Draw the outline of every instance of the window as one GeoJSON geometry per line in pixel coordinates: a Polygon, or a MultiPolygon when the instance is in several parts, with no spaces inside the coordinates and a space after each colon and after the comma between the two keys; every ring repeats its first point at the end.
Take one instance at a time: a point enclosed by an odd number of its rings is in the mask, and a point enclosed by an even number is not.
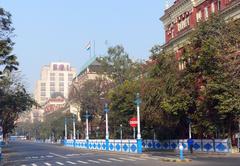
{"type": "Polygon", "coordinates": [[[59,69],[60,71],[64,71],[64,65],[62,63],[60,66],[59,64],[59,69]]]}
{"type": "Polygon", "coordinates": [[[183,20],[181,20],[178,24],[178,31],[180,31],[184,29],[191,24],[190,23],[189,17],[187,17],[183,20]]]}
{"type": "Polygon", "coordinates": [[[46,87],[44,86],[45,87],[41,87],[41,91],[46,91],[46,87]]]}
{"type": "Polygon", "coordinates": [[[200,21],[202,17],[202,13],[201,10],[199,10],[196,15],[196,18],[197,22],[201,22],[200,21]]]}
{"type": "Polygon", "coordinates": [[[68,74],[68,81],[72,81],[73,79],[73,74],[68,74]]]}
{"type": "Polygon", "coordinates": [[[64,77],[64,73],[59,73],[59,77],[64,77]]]}
{"type": "Polygon", "coordinates": [[[41,83],[42,88],[44,86],[46,86],[46,83],[41,83]]]}
{"type": "Polygon", "coordinates": [[[205,20],[207,20],[209,15],[208,14],[208,7],[206,7],[204,8],[205,14],[205,20]]]}
{"type": "Polygon", "coordinates": [[[45,91],[41,91],[41,96],[46,96],[46,95],[45,91]]]}
{"type": "Polygon", "coordinates": [[[211,4],[211,12],[214,13],[215,13],[215,5],[213,1],[211,4]]]}
{"type": "Polygon", "coordinates": [[[55,81],[55,77],[50,77],[50,81],[55,81]]]}
{"type": "Polygon", "coordinates": [[[55,82],[50,82],[50,86],[55,86],[55,82]]]}
{"type": "Polygon", "coordinates": [[[50,87],[50,91],[53,92],[55,91],[55,87],[50,87]]]}
{"type": "Polygon", "coordinates": [[[50,77],[55,77],[55,73],[50,73],[50,77]]]}
{"type": "Polygon", "coordinates": [[[64,82],[59,82],[59,86],[64,86],[64,82]]]}
{"type": "Polygon", "coordinates": [[[64,81],[64,77],[59,77],[59,81],[64,81]]]}
{"type": "Polygon", "coordinates": [[[60,92],[64,92],[64,87],[61,87],[59,88],[60,92]]]}
{"type": "Polygon", "coordinates": [[[54,64],[53,66],[53,70],[57,70],[57,66],[58,68],[57,64],[54,64]]]}

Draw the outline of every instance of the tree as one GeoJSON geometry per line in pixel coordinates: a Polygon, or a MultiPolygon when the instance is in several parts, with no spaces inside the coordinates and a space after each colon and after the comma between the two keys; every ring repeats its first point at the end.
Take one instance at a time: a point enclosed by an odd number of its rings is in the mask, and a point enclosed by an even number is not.
{"type": "Polygon", "coordinates": [[[133,62],[129,57],[128,53],[126,53],[123,46],[117,45],[113,47],[110,47],[108,50],[108,55],[101,58],[99,58],[100,63],[102,64],[103,70],[102,72],[108,76],[116,85],[121,84],[125,81],[128,80],[132,80],[130,79],[136,78],[141,74],[140,70],[141,64],[137,62],[133,62]]]}
{"type": "Polygon", "coordinates": [[[229,20],[227,22],[218,16],[212,16],[208,21],[201,23],[191,37],[190,44],[185,48],[184,59],[183,59],[187,64],[185,69],[182,74],[183,79],[181,86],[188,92],[189,96],[192,96],[193,104],[193,109],[191,112],[190,116],[194,124],[193,128],[193,132],[200,137],[214,137],[218,136],[225,137],[232,137],[233,133],[237,131],[237,125],[240,113],[239,100],[240,102],[239,93],[239,81],[240,77],[238,72],[239,56],[240,32],[239,28],[240,24],[240,20],[229,20]],[[219,133],[223,133],[220,136],[219,133]]]}
{"type": "Polygon", "coordinates": [[[130,118],[135,117],[136,117],[137,113],[136,112],[136,106],[134,102],[136,98],[136,94],[140,91],[140,86],[139,81],[125,81],[124,83],[111,90],[108,94],[108,98],[110,102],[109,120],[110,126],[110,136],[114,138],[118,135],[119,137],[119,128],[120,124],[122,124],[124,132],[124,137],[128,138],[132,136],[132,132],[130,129],[129,123],[128,122],[130,118]]]}
{"type": "Polygon", "coordinates": [[[0,97],[1,95],[0,102],[0,116],[2,120],[2,122],[4,137],[6,137],[8,133],[11,133],[16,125],[15,122],[18,118],[19,116],[22,112],[30,110],[31,106],[36,105],[35,101],[32,98],[26,91],[24,87],[21,83],[22,82],[17,81],[15,76],[13,76],[9,78],[3,78],[0,82],[0,97]]]}
{"type": "Polygon", "coordinates": [[[14,70],[17,70],[18,63],[16,59],[18,58],[10,52],[12,52],[14,43],[11,41],[12,33],[14,29],[11,25],[12,23],[11,19],[11,15],[8,11],[7,13],[3,8],[0,8],[0,66],[3,66],[3,70],[0,70],[0,79],[3,75],[3,73],[10,72],[14,70]]]}

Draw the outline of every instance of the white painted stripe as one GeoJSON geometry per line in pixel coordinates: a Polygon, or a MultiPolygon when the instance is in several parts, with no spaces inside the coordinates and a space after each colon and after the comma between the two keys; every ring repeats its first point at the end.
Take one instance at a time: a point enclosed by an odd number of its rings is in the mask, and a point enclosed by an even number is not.
{"type": "Polygon", "coordinates": [[[46,162],[44,164],[48,166],[51,166],[51,164],[46,162]]]}
{"type": "Polygon", "coordinates": [[[37,164],[33,163],[32,162],[32,166],[37,166],[37,164]]]}
{"type": "Polygon", "coordinates": [[[113,162],[111,161],[102,159],[98,159],[99,161],[106,162],[113,162]]]}
{"type": "Polygon", "coordinates": [[[132,161],[136,161],[136,160],[128,158],[118,158],[122,160],[132,161]]]}
{"type": "Polygon", "coordinates": [[[65,161],[70,164],[75,165],[76,163],[69,161],[65,161]]]}
{"type": "Polygon", "coordinates": [[[62,158],[68,158],[62,155],[50,152],[49,154],[62,158]]]}
{"type": "Polygon", "coordinates": [[[27,166],[25,165],[20,165],[23,166],[27,166]]]}
{"type": "Polygon", "coordinates": [[[59,165],[65,165],[63,163],[59,162],[54,162],[59,165]]]}
{"type": "Polygon", "coordinates": [[[38,157],[36,156],[34,156],[30,158],[34,159],[38,159],[38,157]]]}
{"type": "Polygon", "coordinates": [[[78,160],[77,162],[85,164],[87,164],[89,163],[84,161],[78,160]]]}
{"type": "Polygon", "coordinates": [[[109,160],[116,161],[123,162],[123,160],[121,160],[113,158],[109,158],[109,160]]]}
{"type": "Polygon", "coordinates": [[[129,158],[137,160],[145,160],[147,159],[134,157],[129,157],[129,158]]]}
{"type": "Polygon", "coordinates": [[[92,160],[88,160],[89,162],[96,163],[100,163],[100,162],[92,160]]]}
{"type": "Polygon", "coordinates": [[[51,158],[55,156],[50,155],[46,155],[46,157],[51,158]]]}

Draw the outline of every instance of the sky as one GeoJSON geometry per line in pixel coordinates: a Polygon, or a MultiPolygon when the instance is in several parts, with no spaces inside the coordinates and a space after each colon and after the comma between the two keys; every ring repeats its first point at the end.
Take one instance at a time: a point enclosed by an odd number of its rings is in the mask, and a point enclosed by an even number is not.
{"type": "Polygon", "coordinates": [[[50,64],[50,62],[55,62],[59,61],[68,62],[79,71],[89,58],[89,54],[84,48],[89,41],[95,41],[95,51],[97,56],[106,54],[107,48],[118,44],[122,45],[129,54],[130,58],[135,60],[146,59],[151,55],[149,51],[153,45],[164,43],[164,32],[162,22],[158,19],[164,14],[165,0],[0,0],[0,6],[12,14],[13,27],[15,28],[14,34],[17,36],[12,39],[15,43],[14,52],[18,58],[20,65],[19,67],[23,76],[27,89],[32,93],[34,89],[36,81],[40,78],[40,71],[42,66],[50,64]]]}

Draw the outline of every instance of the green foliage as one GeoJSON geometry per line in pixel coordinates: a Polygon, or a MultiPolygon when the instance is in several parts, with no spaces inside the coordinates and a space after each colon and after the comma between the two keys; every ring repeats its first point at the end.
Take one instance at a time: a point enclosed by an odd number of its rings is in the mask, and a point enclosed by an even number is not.
{"type": "Polygon", "coordinates": [[[34,104],[35,106],[35,102],[32,98],[26,91],[24,87],[21,83],[16,80],[8,78],[5,78],[0,81],[0,96],[1,94],[0,103],[0,116],[2,120],[2,124],[3,128],[4,136],[7,134],[12,132],[15,126],[15,121],[18,119],[19,115],[25,111],[28,111],[34,104]]]}
{"type": "Polygon", "coordinates": [[[0,80],[2,76],[3,78],[3,74],[7,72],[7,73],[17,69],[18,63],[16,60],[17,59],[15,55],[11,54],[13,47],[14,44],[11,39],[13,30],[14,30],[11,25],[12,24],[11,19],[11,14],[7,12],[2,8],[0,8],[0,25],[1,23],[0,32],[0,63],[1,69],[4,68],[2,69],[4,70],[0,70],[0,80]]]}
{"type": "Polygon", "coordinates": [[[108,97],[110,101],[110,110],[109,115],[110,131],[111,137],[116,138],[117,132],[119,129],[120,124],[122,124],[124,129],[124,137],[128,138],[132,136],[132,132],[130,126],[128,122],[130,118],[135,117],[137,116],[136,109],[136,105],[134,102],[136,99],[136,95],[140,90],[140,85],[138,81],[125,81],[124,83],[111,90],[108,95],[108,97]]]}

